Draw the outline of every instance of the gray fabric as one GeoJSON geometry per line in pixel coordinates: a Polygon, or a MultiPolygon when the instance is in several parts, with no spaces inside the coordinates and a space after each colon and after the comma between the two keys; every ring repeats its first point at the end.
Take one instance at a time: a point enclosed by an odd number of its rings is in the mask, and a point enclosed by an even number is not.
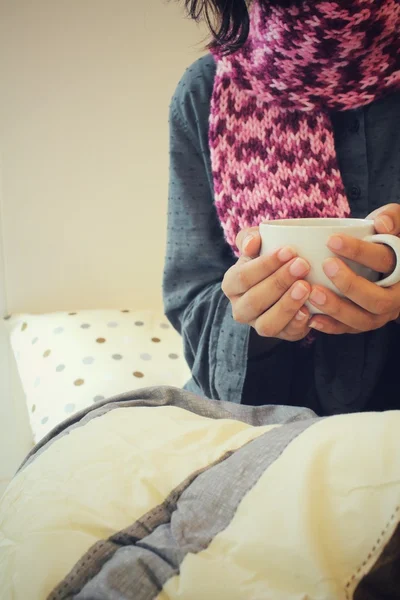
{"type": "Polygon", "coordinates": [[[84,587],[101,569],[106,562],[111,559],[119,548],[135,544],[154,531],[158,527],[169,522],[172,511],[176,509],[176,504],[182,493],[201,473],[229,457],[233,452],[229,452],[214,464],[192,474],[175,489],[162,504],[157,507],[148,514],[143,516],[131,526],[124,530],[117,533],[107,540],[100,540],[81,558],[68,575],[49,596],[47,600],[60,600],[72,597],[81,591],[84,587]]]}
{"type": "Polygon", "coordinates": [[[172,394],[168,402],[214,418],[225,418],[238,411],[250,421],[252,412],[258,424],[276,423],[277,417],[290,422],[263,435],[239,449],[229,453],[219,461],[198,473],[193,474],[159,506],[130,527],[106,542],[102,541],[89,550],[69,576],[49,595],[49,600],[64,600],[68,598],[79,600],[149,600],[155,598],[166,582],[178,572],[183,560],[189,553],[196,554],[207,548],[216,535],[228,527],[244,497],[295,438],[316,422],[308,411],[281,409],[272,412],[265,408],[256,410],[217,402],[210,403],[183,391],[154,389],[148,391],[148,399],[104,404],[100,411],[90,410],[78,423],[82,425],[115,406],[139,406],[160,405],[165,392],[172,394]]]}
{"type": "MultiPolygon", "coordinates": [[[[399,329],[393,323],[378,331],[356,336],[325,336],[318,333],[316,343],[308,349],[300,343],[281,342],[272,348],[270,340],[259,340],[253,334],[250,339],[250,327],[233,322],[230,305],[220,289],[223,275],[236,260],[225,241],[214,207],[213,186],[208,139],[208,124],[215,69],[213,58],[207,55],[190,67],[177,88],[170,109],[170,175],[168,235],[164,279],[164,299],[167,316],[176,329],[182,334],[186,358],[193,375],[186,388],[207,397],[238,403],[306,405],[322,415],[356,411],[400,408],[400,397],[397,392],[397,370],[389,360],[400,353],[399,329]]],[[[354,217],[363,217],[381,205],[400,202],[400,94],[395,94],[362,109],[332,115],[338,160],[354,217]]]]}
{"type": "Polygon", "coordinates": [[[20,470],[27,466],[58,439],[66,435],[75,428],[84,426],[88,422],[95,418],[100,417],[110,411],[118,408],[139,407],[175,406],[202,416],[214,419],[231,419],[243,422],[253,426],[288,423],[305,420],[315,417],[313,412],[305,408],[278,406],[249,407],[232,404],[227,402],[213,401],[196,395],[187,391],[167,386],[163,387],[145,388],[119,395],[113,399],[108,399],[87,408],[75,414],[58,425],[33,448],[21,465],[20,470]]]}

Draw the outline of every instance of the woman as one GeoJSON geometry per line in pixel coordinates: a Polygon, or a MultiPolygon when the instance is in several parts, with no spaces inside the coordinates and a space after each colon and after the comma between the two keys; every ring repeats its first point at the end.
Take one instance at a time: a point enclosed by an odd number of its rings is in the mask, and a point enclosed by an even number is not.
{"type": "Polygon", "coordinates": [[[259,0],[253,3],[249,14],[244,0],[186,0],[191,17],[216,15],[219,27],[212,26],[211,54],[197,61],[185,74],[171,102],[171,160],[168,240],[164,285],[165,312],[183,338],[186,357],[193,375],[186,388],[208,397],[247,404],[285,404],[306,406],[323,415],[347,412],[400,408],[397,367],[400,354],[400,327],[395,323],[400,311],[400,285],[384,290],[355,276],[339,258],[349,257],[382,273],[391,272],[394,260],[390,249],[341,236],[330,240],[331,249],[339,256],[325,270],[344,298],[319,287],[313,289],[304,281],[310,266],[287,247],[271,257],[259,257],[260,239],[257,226],[262,220],[289,217],[373,217],[377,232],[400,235],[400,4],[394,0],[353,0],[317,1],[259,0]],[[327,315],[311,317],[305,306],[307,299],[327,315]]]}

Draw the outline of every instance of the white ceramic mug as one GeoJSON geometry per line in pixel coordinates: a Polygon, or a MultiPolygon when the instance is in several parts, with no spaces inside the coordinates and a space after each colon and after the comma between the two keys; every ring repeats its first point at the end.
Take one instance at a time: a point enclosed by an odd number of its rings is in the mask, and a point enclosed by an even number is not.
{"type": "MultiPolygon", "coordinates": [[[[375,234],[374,224],[373,220],[351,219],[336,219],[332,218],[322,219],[292,219],[263,222],[260,226],[260,233],[262,241],[261,254],[270,254],[283,247],[288,246],[292,248],[311,265],[311,270],[306,280],[312,285],[320,285],[332,290],[340,296],[337,289],[323,271],[323,261],[336,255],[327,246],[327,242],[330,236],[337,234],[343,234],[369,242],[384,244],[390,247],[396,255],[396,265],[394,271],[387,277],[381,280],[379,274],[353,261],[341,258],[356,273],[382,287],[389,287],[400,282],[400,239],[395,236],[387,234],[375,234]]],[[[308,308],[312,314],[322,313],[308,302],[308,308]]]]}

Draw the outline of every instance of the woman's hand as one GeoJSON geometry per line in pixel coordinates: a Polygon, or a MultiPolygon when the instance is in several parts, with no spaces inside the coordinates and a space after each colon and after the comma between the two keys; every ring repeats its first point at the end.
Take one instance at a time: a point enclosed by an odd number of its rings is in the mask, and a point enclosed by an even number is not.
{"type": "MultiPolygon", "coordinates": [[[[334,293],[320,286],[314,286],[310,299],[311,304],[324,311],[325,315],[314,316],[310,322],[311,327],[329,334],[358,333],[378,329],[399,317],[400,309],[400,283],[389,288],[382,288],[357,275],[342,261],[338,258],[333,258],[325,261],[324,268],[325,273],[345,298],[341,298],[334,293]]],[[[388,274],[392,272],[395,266],[395,256],[393,252],[388,246],[365,242],[343,235],[336,235],[330,238],[328,245],[335,254],[352,260],[383,274],[388,274]]],[[[391,204],[373,213],[368,217],[374,219],[377,233],[388,233],[394,235],[400,235],[400,205],[391,204]]]]}
{"type": "Polygon", "coordinates": [[[283,248],[270,256],[258,256],[261,248],[261,240],[258,227],[240,231],[236,242],[241,254],[237,263],[227,271],[222,284],[222,290],[231,302],[234,319],[238,322],[251,325],[260,336],[291,341],[297,341],[304,338],[310,331],[308,323],[310,316],[304,305],[311,291],[311,287],[304,279],[311,267],[302,259],[297,257],[291,248],[283,248]]]}

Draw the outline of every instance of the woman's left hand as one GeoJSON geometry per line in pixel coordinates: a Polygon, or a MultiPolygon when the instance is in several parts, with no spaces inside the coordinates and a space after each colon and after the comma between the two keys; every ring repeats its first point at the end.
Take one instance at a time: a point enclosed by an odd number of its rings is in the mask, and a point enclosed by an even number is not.
{"type": "MultiPolygon", "coordinates": [[[[391,321],[398,319],[400,311],[400,284],[387,288],[382,288],[357,275],[339,258],[325,260],[324,267],[325,273],[337,288],[345,297],[341,297],[321,286],[314,286],[309,300],[316,307],[323,311],[325,315],[314,315],[309,323],[310,327],[328,334],[354,334],[379,329],[391,321]]],[[[384,245],[365,242],[345,235],[335,235],[330,238],[328,245],[335,254],[352,260],[383,274],[389,274],[395,268],[395,256],[392,250],[384,245]]],[[[390,204],[371,214],[368,218],[374,219],[376,232],[400,236],[400,205],[390,204]]]]}

